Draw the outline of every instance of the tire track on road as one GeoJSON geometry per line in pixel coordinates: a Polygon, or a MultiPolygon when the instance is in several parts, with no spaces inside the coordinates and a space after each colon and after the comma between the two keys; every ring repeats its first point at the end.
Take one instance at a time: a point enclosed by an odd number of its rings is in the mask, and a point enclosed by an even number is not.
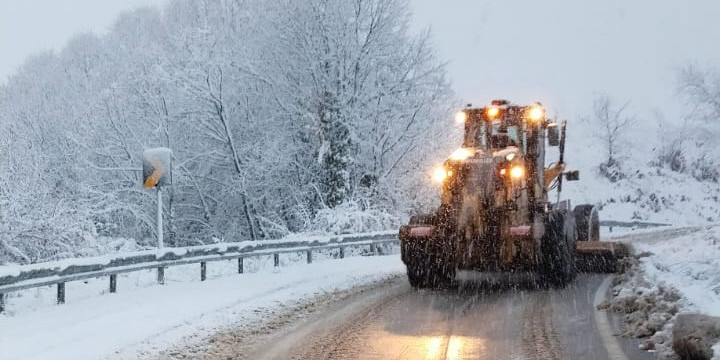
{"type": "Polygon", "coordinates": [[[559,360],[568,359],[567,353],[563,352],[562,348],[557,340],[557,333],[553,330],[552,319],[552,308],[549,300],[551,295],[545,291],[537,294],[536,299],[527,306],[524,313],[523,346],[525,359],[538,359],[559,360]]]}

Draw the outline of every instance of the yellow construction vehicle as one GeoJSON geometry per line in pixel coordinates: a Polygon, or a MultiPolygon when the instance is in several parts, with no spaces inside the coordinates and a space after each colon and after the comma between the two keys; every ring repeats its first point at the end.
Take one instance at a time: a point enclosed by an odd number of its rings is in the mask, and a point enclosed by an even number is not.
{"type": "Polygon", "coordinates": [[[548,283],[562,287],[574,278],[577,270],[592,268],[606,271],[613,268],[619,248],[617,244],[599,242],[599,221],[597,208],[592,205],[580,205],[571,210],[570,200],[559,201],[563,179],[570,181],[579,180],[579,171],[566,171],[564,162],[566,123],[548,119],[540,102],[522,107],[503,100],[495,100],[487,107],[462,109],[456,116],[456,121],[465,124],[463,145],[432,172],[433,180],[441,184],[441,204],[435,213],[413,216],[408,224],[400,228],[401,253],[411,285],[418,287],[437,287],[453,283],[457,270],[473,270],[491,273],[534,273],[548,283]],[[545,166],[545,146],[559,146],[559,162],[545,166]],[[550,190],[557,190],[558,201],[549,201],[550,190]]]}

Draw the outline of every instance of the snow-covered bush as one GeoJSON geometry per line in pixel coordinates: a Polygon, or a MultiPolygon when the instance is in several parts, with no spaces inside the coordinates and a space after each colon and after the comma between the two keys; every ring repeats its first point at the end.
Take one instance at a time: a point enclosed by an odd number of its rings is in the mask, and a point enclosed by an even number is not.
{"type": "Polygon", "coordinates": [[[401,220],[398,216],[390,213],[386,210],[362,206],[358,201],[344,203],[332,208],[325,208],[318,211],[313,222],[310,227],[310,231],[324,233],[341,234],[379,231],[386,230],[398,227],[401,220]]]}

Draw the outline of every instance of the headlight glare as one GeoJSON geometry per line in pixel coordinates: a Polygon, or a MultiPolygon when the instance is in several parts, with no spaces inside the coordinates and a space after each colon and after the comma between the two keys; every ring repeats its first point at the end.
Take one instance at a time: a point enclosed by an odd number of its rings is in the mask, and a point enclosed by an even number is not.
{"type": "Polygon", "coordinates": [[[439,166],[433,170],[433,175],[432,177],[434,182],[441,183],[449,176],[448,172],[444,167],[440,166],[439,166]]]}
{"type": "Polygon", "coordinates": [[[455,115],[455,122],[459,124],[464,124],[467,120],[468,116],[466,112],[461,110],[462,111],[458,111],[455,115]]]}
{"type": "Polygon", "coordinates": [[[525,169],[521,166],[513,166],[510,170],[510,176],[514,179],[520,179],[524,177],[525,175],[525,169]]]}
{"type": "Polygon", "coordinates": [[[528,118],[533,122],[538,122],[544,119],[545,115],[545,111],[544,110],[541,106],[537,105],[533,105],[529,108],[528,113],[528,118]]]}
{"type": "Polygon", "coordinates": [[[462,161],[474,155],[474,151],[472,149],[464,148],[460,148],[456,150],[450,155],[450,159],[453,160],[458,161],[462,161]]]}

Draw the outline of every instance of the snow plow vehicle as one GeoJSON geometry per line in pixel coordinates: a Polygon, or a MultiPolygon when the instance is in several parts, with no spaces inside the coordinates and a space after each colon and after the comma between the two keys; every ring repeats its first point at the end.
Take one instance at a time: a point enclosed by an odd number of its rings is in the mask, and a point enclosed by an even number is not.
{"type": "Polygon", "coordinates": [[[625,248],[619,244],[600,241],[598,210],[594,205],[579,205],[572,208],[569,200],[560,201],[563,179],[570,181],[579,180],[579,171],[566,171],[564,162],[566,123],[546,119],[544,107],[539,103],[523,106],[514,105],[504,100],[495,100],[489,106],[478,108],[467,107],[456,114],[456,121],[465,125],[463,145],[433,171],[433,180],[441,184],[441,204],[434,213],[412,216],[408,225],[401,226],[399,233],[402,260],[406,264],[409,283],[415,287],[441,287],[453,284],[457,270],[471,270],[494,274],[532,273],[545,283],[561,287],[572,281],[578,271],[613,271],[625,248]],[[546,146],[559,146],[559,161],[545,166],[546,146]],[[551,202],[548,197],[551,190],[557,190],[557,201],[551,202]]]}

